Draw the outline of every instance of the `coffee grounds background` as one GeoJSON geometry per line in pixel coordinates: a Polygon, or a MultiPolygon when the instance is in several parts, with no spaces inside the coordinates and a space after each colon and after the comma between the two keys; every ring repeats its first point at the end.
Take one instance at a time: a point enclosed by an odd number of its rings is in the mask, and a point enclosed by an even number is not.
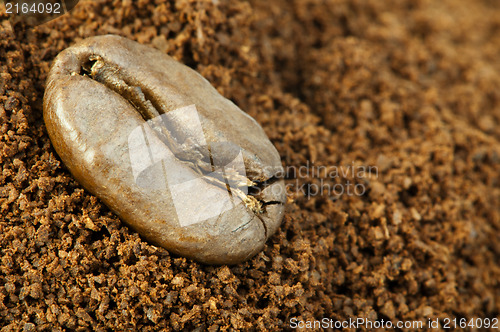
{"type": "Polygon", "coordinates": [[[1,331],[70,330],[221,330],[276,330],[288,327],[291,318],[311,320],[327,317],[337,320],[362,317],[374,320],[417,320],[500,316],[500,4],[496,1],[415,0],[319,1],[312,0],[192,1],[118,0],[114,1],[83,1],[69,14],[34,29],[23,29],[21,23],[11,26],[3,7],[0,17],[0,321],[1,331]],[[263,126],[287,167],[322,166],[377,167],[378,172],[364,176],[315,174],[287,175],[290,193],[283,225],[256,257],[236,266],[206,266],[173,255],[144,241],[74,180],[52,147],[42,119],[42,103],[47,73],[56,54],[83,38],[110,33],[120,35],[157,48],[195,69],[263,126]],[[366,187],[364,195],[303,194],[323,183],[344,185],[348,182],[366,187]]]}

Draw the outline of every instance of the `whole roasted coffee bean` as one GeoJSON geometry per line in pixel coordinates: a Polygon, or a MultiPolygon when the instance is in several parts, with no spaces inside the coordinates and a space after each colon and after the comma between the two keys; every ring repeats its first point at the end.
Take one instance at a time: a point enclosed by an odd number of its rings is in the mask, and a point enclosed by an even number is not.
{"type": "Polygon", "coordinates": [[[44,100],[44,120],[53,145],[62,160],[73,175],[86,189],[98,197],[125,222],[150,241],[176,254],[210,264],[231,264],[246,260],[261,250],[267,238],[277,230],[284,213],[285,191],[279,154],[257,122],[220,94],[198,73],[157,50],[118,36],[107,35],[86,39],[60,53],[49,72],[44,100]]]}

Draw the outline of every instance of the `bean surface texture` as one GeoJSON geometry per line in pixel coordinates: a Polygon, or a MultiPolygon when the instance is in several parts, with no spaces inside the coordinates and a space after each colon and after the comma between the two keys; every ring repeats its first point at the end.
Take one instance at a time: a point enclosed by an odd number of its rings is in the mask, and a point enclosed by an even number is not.
{"type": "Polygon", "coordinates": [[[161,246],[173,253],[211,264],[232,264],[244,261],[259,252],[267,240],[279,227],[284,213],[285,189],[279,155],[259,124],[230,101],[222,96],[198,73],[159,51],[119,36],[105,35],[86,39],[58,54],[49,74],[44,99],[44,120],[54,148],[71,173],[86,189],[99,198],[125,222],[154,244],[161,246]]]}

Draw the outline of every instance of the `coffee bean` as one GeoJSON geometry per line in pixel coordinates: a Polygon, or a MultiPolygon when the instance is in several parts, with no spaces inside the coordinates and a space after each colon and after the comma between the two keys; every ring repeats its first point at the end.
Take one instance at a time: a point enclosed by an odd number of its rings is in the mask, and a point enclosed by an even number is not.
{"type": "Polygon", "coordinates": [[[268,237],[278,229],[284,212],[285,190],[279,154],[257,122],[220,94],[198,73],[157,50],[118,36],[109,35],[89,38],[65,50],[58,55],[49,73],[44,99],[44,118],[53,146],[66,166],[83,187],[99,198],[124,221],[148,240],[176,254],[211,264],[231,264],[241,262],[253,256],[262,249],[268,237]]]}

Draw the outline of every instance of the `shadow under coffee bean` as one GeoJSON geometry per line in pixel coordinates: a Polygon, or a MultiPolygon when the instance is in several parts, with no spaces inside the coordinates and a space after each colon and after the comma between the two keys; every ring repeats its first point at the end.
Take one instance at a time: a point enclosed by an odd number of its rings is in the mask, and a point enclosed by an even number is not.
{"type": "Polygon", "coordinates": [[[279,154],[257,122],[220,94],[201,75],[157,50],[118,36],[108,35],[86,39],[60,53],[56,59],[49,74],[44,99],[44,117],[47,129],[55,149],[72,174],[85,188],[98,197],[124,221],[153,243],[160,245],[173,253],[211,264],[234,264],[250,258],[262,249],[267,238],[278,229],[284,212],[285,190],[279,154]]]}

